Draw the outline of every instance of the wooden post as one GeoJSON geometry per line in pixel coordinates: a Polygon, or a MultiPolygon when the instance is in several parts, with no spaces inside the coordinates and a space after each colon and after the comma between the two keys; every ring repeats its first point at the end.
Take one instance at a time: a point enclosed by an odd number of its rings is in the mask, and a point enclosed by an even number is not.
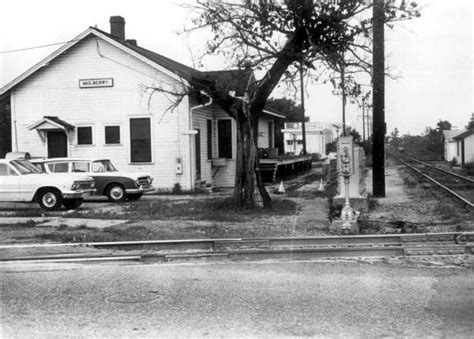
{"type": "Polygon", "coordinates": [[[384,94],[384,74],[385,70],[384,63],[384,0],[373,0],[373,195],[376,197],[385,197],[385,155],[384,142],[386,130],[385,119],[384,94]]]}
{"type": "Polygon", "coordinates": [[[302,151],[303,155],[307,155],[306,143],[306,139],[305,118],[305,114],[304,93],[304,79],[303,68],[303,64],[304,63],[300,62],[300,77],[301,97],[302,118],[302,127],[303,147],[302,151]]]}

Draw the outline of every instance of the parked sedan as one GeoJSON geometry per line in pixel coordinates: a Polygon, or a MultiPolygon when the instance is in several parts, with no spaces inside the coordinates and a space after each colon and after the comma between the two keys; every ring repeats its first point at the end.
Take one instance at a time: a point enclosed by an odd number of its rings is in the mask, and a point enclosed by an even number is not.
{"type": "Polygon", "coordinates": [[[80,206],[83,200],[84,195],[95,192],[93,179],[84,175],[75,177],[68,174],[64,174],[53,178],[36,167],[27,160],[15,159],[0,159],[0,201],[5,202],[38,202],[42,209],[50,211],[59,209],[62,204],[68,209],[74,209],[80,206]]]}
{"type": "Polygon", "coordinates": [[[31,161],[46,173],[54,174],[59,173],[68,173],[72,174],[76,173],[85,174],[93,178],[96,184],[96,194],[107,196],[110,201],[115,202],[120,202],[126,199],[132,201],[137,200],[146,192],[153,190],[152,182],[153,180],[150,175],[141,173],[131,173],[119,171],[115,168],[109,159],[84,159],[62,158],[52,158],[54,159],[36,160],[31,161]]]}

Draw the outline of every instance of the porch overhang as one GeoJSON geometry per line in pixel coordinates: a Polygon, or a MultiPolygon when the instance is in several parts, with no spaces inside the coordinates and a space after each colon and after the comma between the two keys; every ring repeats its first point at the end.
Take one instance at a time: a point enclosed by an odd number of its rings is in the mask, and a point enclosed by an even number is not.
{"type": "Polygon", "coordinates": [[[57,117],[49,116],[44,116],[43,118],[29,126],[28,125],[29,130],[33,130],[34,129],[40,131],[64,130],[66,132],[74,129],[74,126],[62,120],[57,117]]]}
{"type": "Polygon", "coordinates": [[[67,136],[68,132],[74,130],[74,125],[72,125],[63,120],[59,119],[58,117],[52,116],[44,116],[43,118],[32,124],[27,128],[30,130],[36,130],[44,143],[46,139],[46,133],[49,131],[64,131],[67,136]]]}

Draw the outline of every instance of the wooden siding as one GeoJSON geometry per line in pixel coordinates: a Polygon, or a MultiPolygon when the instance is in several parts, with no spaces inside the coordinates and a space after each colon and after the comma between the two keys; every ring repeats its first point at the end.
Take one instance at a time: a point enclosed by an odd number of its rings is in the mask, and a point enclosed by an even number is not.
{"type": "MultiPolygon", "coordinates": [[[[208,158],[207,151],[207,120],[212,118],[212,107],[203,107],[193,111],[192,119],[193,123],[193,129],[200,129],[201,139],[200,137],[201,145],[201,180],[207,184],[213,184],[211,162],[208,158]]],[[[193,145],[192,149],[195,149],[194,141],[195,143],[195,137],[193,140],[193,145]]],[[[195,163],[195,155],[193,151],[193,163],[195,163]]],[[[197,103],[193,103],[193,106],[197,105],[197,103]]]]}
{"type": "MultiPolygon", "coordinates": [[[[201,179],[207,183],[211,183],[215,187],[234,187],[235,179],[236,162],[235,158],[236,152],[236,125],[234,120],[221,108],[217,105],[213,104],[212,105],[194,110],[193,116],[193,128],[199,128],[201,132],[201,179]],[[226,166],[218,168],[212,166],[212,161],[208,160],[207,153],[207,120],[212,119],[212,137],[212,152],[213,158],[217,158],[218,154],[217,149],[218,149],[217,122],[221,119],[230,119],[232,122],[232,159],[227,159],[226,166]]],[[[193,106],[197,104],[196,102],[190,104],[193,106]]]]}
{"type": "MultiPolygon", "coordinates": [[[[183,189],[193,188],[196,173],[195,162],[195,135],[191,133],[190,128],[201,130],[201,180],[216,187],[233,187],[235,182],[236,132],[236,123],[219,106],[213,105],[193,110],[192,124],[189,123],[190,108],[200,104],[196,102],[189,102],[188,96],[171,112],[167,110],[174,99],[157,91],[152,95],[144,90],[147,85],[180,92],[181,83],[99,38],[88,37],[38,71],[12,90],[11,96],[12,118],[12,150],[27,152],[36,157],[47,157],[47,142],[37,130],[30,130],[29,126],[47,116],[56,116],[74,126],[92,126],[93,145],[77,145],[77,135],[75,130],[68,131],[68,157],[92,157],[109,158],[119,170],[147,172],[154,178],[154,186],[159,189],[170,190],[178,182],[183,189]],[[151,129],[152,163],[131,163],[130,146],[130,118],[150,118],[151,129]],[[221,119],[230,119],[232,123],[232,159],[226,159],[226,166],[218,168],[213,166],[207,155],[207,122],[210,118],[213,123],[213,158],[218,156],[217,122],[221,119]],[[89,88],[79,88],[79,80],[113,78],[113,87],[89,88]],[[105,126],[120,126],[120,144],[112,145],[105,144],[105,126]],[[176,159],[181,158],[182,174],[176,173],[176,159]]],[[[268,147],[268,119],[259,123],[259,130],[264,133],[263,147],[268,147]]]]}
{"type": "Polygon", "coordinates": [[[469,163],[474,163],[474,134],[472,134],[464,138],[464,164],[469,163]]]}
{"type": "Polygon", "coordinates": [[[451,161],[455,160],[458,161],[459,159],[459,157],[457,155],[457,143],[455,140],[451,141],[447,141],[445,138],[444,147],[444,156],[446,161],[451,161]]]}
{"type": "Polygon", "coordinates": [[[79,43],[14,89],[11,96],[12,114],[13,151],[29,151],[34,156],[47,157],[47,145],[36,130],[29,130],[28,126],[39,120],[44,116],[55,116],[75,126],[93,126],[93,146],[77,145],[75,130],[68,133],[68,156],[73,157],[99,157],[110,158],[120,170],[149,172],[154,178],[154,187],[168,189],[178,183],[184,188],[191,188],[190,171],[190,145],[188,105],[187,97],[173,112],[165,112],[173,99],[157,92],[150,98],[150,94],[144,91],[144,86],[155,86],[179,91],[181,84],[175,80],[102,40],[90,37],[79,43]],[[151,122],[152,163],[130,164],[130,118],[149,117],[151,122]],[[114,86],[101,88],[79,88],[79,79],[113,78],[114,86]],[[104,131],[107,125],[120,125],[121,145],[106,145],[104,131]],[[176,174],[176,157],[182,157],[183,174],[176,174]]]}

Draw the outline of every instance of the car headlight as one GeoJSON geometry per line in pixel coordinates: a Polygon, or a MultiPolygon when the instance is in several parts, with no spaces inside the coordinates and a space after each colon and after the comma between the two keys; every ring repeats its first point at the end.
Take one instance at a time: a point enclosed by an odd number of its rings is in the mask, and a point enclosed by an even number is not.
{"type": "Polygon", "coordinates": [[[79,188],[80,187],[80,183],[79,183],[75,181],[74,181],[71,187],[71,190],[75,190],[79,188]]]}

